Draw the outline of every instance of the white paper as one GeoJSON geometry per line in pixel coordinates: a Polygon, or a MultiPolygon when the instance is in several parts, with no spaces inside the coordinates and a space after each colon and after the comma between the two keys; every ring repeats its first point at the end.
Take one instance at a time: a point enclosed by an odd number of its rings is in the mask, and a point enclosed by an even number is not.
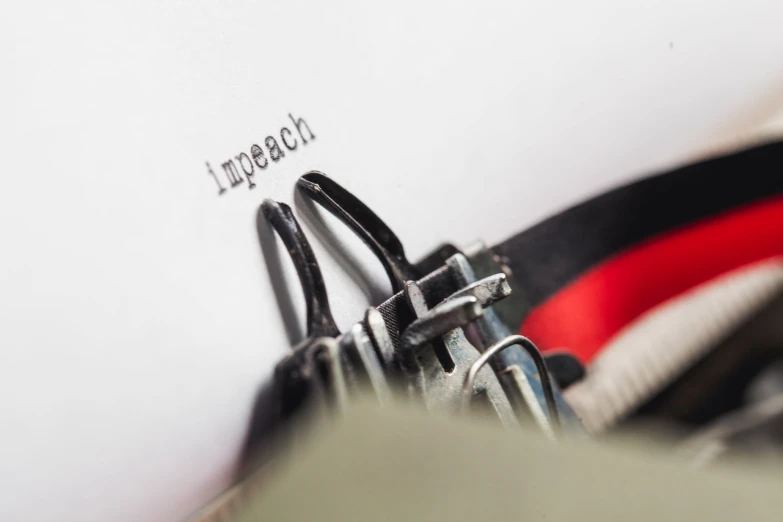
{"type": "MultiPolygon", "coordinates": [[[[782,3],[753,1],[730,6],[701,0],[662,2],[448,2],[402,1],[384,4],[348,0],[337,2],[85,2],[20,2],[5,7],[0,26],[3,81],[0,85],[3,188],[0,192],[0,231],[3,243],[0,277],[0,423],[2,427],[0,520],[165,521],[183,518],[227,485],[244,435],[255,390],[289,346],[255,232],[256,210],[265,197],[292,203],[294,180],[308,169],[323,170],[365,201],[395,230],[414,259],[446,239],[463,245],[480,238],[492,244],[589,195],[686,158],[720,134],[750,122],[776,101],[783,67],[782,3]],[[288,114],[304,118],[317,137],[255,175],[253,191],[247,181],[220,196],[205,162],[223,177],[220,164],[287,127],[296,135],[288,114]]],[[[359,319],[369,299],[311,233],[340,327],[359,319]]],[[[357,239],[343,233],[349,249],[382,286],[382,270],[357,239]]],[[[289,268],[292,293],[300,293],[289,268]]]]}

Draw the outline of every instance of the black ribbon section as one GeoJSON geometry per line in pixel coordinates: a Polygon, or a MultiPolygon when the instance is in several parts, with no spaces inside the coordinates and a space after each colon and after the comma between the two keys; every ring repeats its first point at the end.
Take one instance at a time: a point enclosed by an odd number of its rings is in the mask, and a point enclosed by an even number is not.
{"type": "Polygon", "coordinates": [[[525,295],[532,310],[592,267],[628,247],[655,235],[757,200],[783,193],[783,142],[774,142],[718,158],[708,160],[627,184],[565,210],[491,248],[511,269],[515,287],[525,295]]]}

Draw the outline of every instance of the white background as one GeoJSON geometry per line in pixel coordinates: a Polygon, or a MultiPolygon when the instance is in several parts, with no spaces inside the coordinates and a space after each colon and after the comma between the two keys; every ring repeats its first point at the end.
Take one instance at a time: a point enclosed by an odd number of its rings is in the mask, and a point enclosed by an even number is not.
{"type": "MultiPolygon", "coordinates": [[[[413,259],[444,239],[464,244],[478,238],[493,243],[576,201],[630,178],[688,159],[717,139],[749,125],[776,105],[783,80],[783,4],[775,1],[567,2],[447,2],[399,1],[382,5],[354,0],[337,2],[134,2],[122,7],[105,2],[16,2],[4,6],[0,22],[0,150],[3,174],[0,195],[0,520],[165,521],[181,519],[227,485],[244,433],[255,390],[289,345],[255,234],[256,209],[265,196],[291,202],[295,178],[310,168],[325,171],[366,201],[400,235],[413,259]],[[219,164],[280,130],[289,112],[305,118],[318,138],[257,175],[253,192],[245,184],[219,197],[203,163],[208,160],[221,176],[219,164]]],[[[368,300],[311,234],[341,327],[359,318],[368,300]]],[[[347,245],[378,279],[380,269],[352,236],[347,245]]]]}

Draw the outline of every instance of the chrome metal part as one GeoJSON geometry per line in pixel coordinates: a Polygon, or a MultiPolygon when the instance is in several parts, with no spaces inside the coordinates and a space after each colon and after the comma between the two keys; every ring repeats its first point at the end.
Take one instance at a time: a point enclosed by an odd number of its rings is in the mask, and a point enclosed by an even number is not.
{"type": "Polygon", "coordinates": [[[356,324],[339,339],[340,346],[349,362],[349,367],[354,375],[354,383],[358,392],[370,389],[381,404],[387,404],[391,399],[391,392],[381,364],[376,354],[369,336],[361,324],[356,324]]]}
{"type": "Polygon", "coordinates": [[[373,307],[371,307],[366,310],[364,321],[365,327],[379,359],[384,368],[391,368],[394,363],[395,355],[395,347],[390,336],[383,316],[379,310],[373,307]]]}
{"type": "Polygon", "coordinates": [[[536,363],[544,390],[547,404],[548,412],[556,431],[560,430],[560,419],[550,378],[543,359],[534,344],[528,339],[519,335],[512,335],[501,340],[489,347],[471,366],[467,374],[462,395],[463,408],[467,408],[474,391],[475,382],[479,371],[495,355],[513,346],[522,346],[530,355],[536,363]]]}
{"type": "Polygon", "coordinates": [[[522,321],[532,306],[524,292],[519,291],[514,281],[514,276],[504,259],[498,256],[488,248],[483,242],[478,241],[462,249],[462,253],[466,256],[477,278],[481,278],[498,273],[503,273],[507,276],[512,292],[510,296],[497,304],[494,308],[495,313],[499,319],[509,332],[518,332],[522,321]]]}
{"type": "MultiPolygon", "coordinates": [[[[525,379],[502,377],[501,382],[506,390],[520,399],[519,403],[525,406],[523,414],[531,417],[545,430],[556,430],[561,418],[571,432],[582,432],[581,422],[563,398],[557,385],[553,383],[537,349],[531,353],[527,346],[520,345],[502,351],[500,355],[492,359],[492,365],[499,374],[514,366],[525,374],[525,379]],[[543,427],[540,416],[535,413],[541,411],[547,412],[548,421],[554,428],[543,427]],[[556,406],[552,409],[552,397],[556,406]],[[537,403],[530,402],[534,397],[537,403]],[[559,415],[553,417],[553,411],[559,415]]],[[[486,349],[498,342],[512,335],[493,307],[485,310],[482,318],[475,321],[473,326],[481,348],[486,349]]],[[[446,265],[456,285],[467,288],[487,280],[487,277],[478,281],[471,264],[463,254],[456,254],[446,261],[446,265]]],[[[503,274],[497,274],[491,277],[497,278],[503,274]]],[[[504,276],[503,281],[508,282],[504,276]]]]}
{"type": "Polygon", "coordinates": [[[448,297],[447,300],[449,300],[468,295],[476,298],[481,304],[484,309],[490,306],[511,294],[511,288],[504,274],[499,273],[468,284],[448,297]]]}
{"type": "MultiPolygon", "coordinates": [[[[459,411],[462,387],[470,367],[480,356],[479,351],[467,340],[460,326],[467,324],[481,316],[483,310],[477,299],[472,296],[459,297],[441,304],[430,310],[417,283],[410,281],[406,283],[405,295],[417,318],[403,333],[399,350],[403,371],[410,376],[413,392],[421,395],[429,409],[459,411]]],[[[510,403],[496,375],[488,368],[483,368],[475,379],[476,395],[483,395],[503,425],[508,427],[519,426],[510,403]]]]}
{"type": "Polygon", "coordinates": [[[334,338],[323,337],[317,340],[317,347],[319,343],[323,348],[323,358],[327,366],[326,377],[326,381],[322,384],[335,407],[340,412],[345,411],[348,399],[348,392],[342,360],[340,356],[341,350],[340,346],[334,338]]]}
{"type": "Polygon", "coordinates": [[[542,408],[525,372],[517,365],[511,365],[497,374],[505,389],[507,390],[510,401],[517,411],[527,411],[538,426],[545,435],[552,440],[555,440],[555,434],[546,411],[542,408]]]}
{"type": "MultiPolygon", "coordinates": [[[[401,367],[406,371],[414,371],[416,351],[419,347],[438,337],[442,336],[455,329],[466,325],[482,315],[483,311],[480,304],[476,298],[471,296],[465,296],[450,300],[431,310],[423,311],[419,318],[415,321],[403,332],[398,353],[398,359],[401,367]]],[[[419,292],[417,284],[410,282],[410,292],[419,292]]]]}

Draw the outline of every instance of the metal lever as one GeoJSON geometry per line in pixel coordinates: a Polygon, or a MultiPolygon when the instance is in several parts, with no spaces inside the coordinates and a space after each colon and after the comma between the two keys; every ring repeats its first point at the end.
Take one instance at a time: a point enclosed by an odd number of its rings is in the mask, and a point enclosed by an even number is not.
{"type": "MultiPolygon", "coordinates": [[[[549,416],[556,429],[560,429],[560,419],[556,399],[556,393],[551,381],[545,361],[534,344],[525,337],[518,336],[507,336],[486,349],[471,368],[463,395],[463,405],[467,393],[468,397],[472,394],[473,382],[478,371],[497,353],[518,344],[526,351],[535,365],[539,377],[549,416]]],[[[505,274],[500,273],[468,284],[444,300],[444,304],[468,295],[475,296],[485,309],[511,294],[511,288],[505,274]]],[[[460,284],[474,278],[463,254],[457,254],[445,262],[452,271],[458,269],[461,275],[457,277],[460,284]]],[[[535,393],[530,393],[526,388],[531,387],[526,377],[517,375],[515,381],[523,400],[536,400],[535,393]]],[[[491,310],[486,310],[482,317],[477,319],[476,323],[484,323],[483,331],[478,334],[483,341],[492,325],[489,318],[495,316],[491,310]]],[[[540,418],[536,406],[530,408],[546,433],[551,434],[553,430],[546,418],[540,418]]],[[[504,371],[525,372],[519,365],[514,364],[504,371]]],[[[499,333],[496,328],[492,333],[499,333]]]]}
{"type": "MultiPolygon", "coordinates": [[[[414,391],[421,393],[428,408],[458,411],[464,382],[470,367],[479,358],[480,353],[465,337],[461,328],[483,315],[483,308],[475,296],[461,296],[438,305],[430,310],[417,283],[410,281],[406,283],[405,295],[417,318],[402,334],[399,350],[400,365],[404,373],[410,376],[414,391]],[[437,357],[440,348],[442,357],[437,357]]],[[[518,422],[509,401],[496,376],[489,368],[484,368],[476,380],[476,388],[479,394],[483,395],[502,423],[507,427],[517,426],[518,422]]]]}
{"type": "Polygon", "coordinates": [[[390,394],[377,357],[374,352],[369,338],[359,323],[353,326],[349,332],[342,336],[332,316],[323,278],[312,248],[288,205],[268,199],[261,204],[263,213],[283,241],[296,268],[307,304],[307,338],[296,346],[293,354],[281,362],[276,369],[276,375],[283,392],[284,411],[293,412],[314,390],[317,397],[331,396],[338,408],[344,408],[347,398],[346,373],[355,377],[360,372],[367,379],[381,402],[386,402],[390,394]],[[339,343],[333,338],[340,336],[339,343]]]}
{"type": "MultiPolygon", "coordinates": [[[[417,264],[413,264],[407,259],[401,242],[390,228],[366,205],[347,190],[321,172],[311,171],[302,176],[297,183],[300,194],[319,204],[339,219],[362,239],[380,261],[386,272],[395,295],[402,297],[405,281],[418,279],[442,266],[447,257],[458,251],[454,246],[446,244],[439,247],[417,264]]],[[[382,334],[380,324],[371,325],[365,320],[365,327],[371,338],[379,357],[384,364],[390,362],[389,354],[382,352],[389,347],[378,342],[380,337],[386,337],[380,341],[391,340],[394,346],[398,346],[400,333],[414,318],[400,298],[386,307],[380,307],[384,322],[388,328],[386,336],[382,334]]]]}
{"type": "MultiPolygon", "coordinates": [[[[322,412],[325,404],[334,405],[339,411],[345,407],[347,390],[344,376],[345,370],[339,355],[339,347],[333,337],[340,334],[331,313],[323,278],[312,250],[289,206],[267,199],[261,205],[260,212],[283,242],[295,266],[305,298],[307,309],[307,337],[276,365],[272,382],[261,390],[257,398],[250,424],[250,429],[243,450],[243,467],[252,465],[259,460],[265,461],[272,455],[278,442],[283,441],[293,427],[291,420],[305,408],[322,412]]],[[[263,249],[266,232],[259,228],[263,249]]],[[[263,226],[261,220],[256,225],[263,226]]]]}
{"type": "Polygon", "coordinates": [[[340,346],[335,338],[327,337],[321,337],[313,340],[311,344],[307,347],[305,363],[301,369],[312,382],[318,391],[315,395],[320,399],[330,397],[332,403],[339,412],[346,410],[348,393],[345,378],[345,371],[340,356],[340,346]]]}
{"type": "Polygon", "coordinates": [[[511,335],[487,348],[477,360],[471,365],[466,378],[462,393],[462,408],[467,410],[474,392],[475,382],[479,372],[493,356],[513,346],[522,346],[536,363],[546,398],[549,413],[558,432],[560,428],[560,418],[550,377],[543,359],[540,353],[533,343],[525,337],[520,335],[511,335]]]}
{"type": "MultiPolygon", "coordinates": [[[[571,431],[579,432],[581,423],[563,398],[557,386],[552,383],[544,361],[535,346],[531,344],[510,345],[508,350],[504,349],[492,362],[504,387],[518,407],[523,407],[526,411],[547,434],[558,430],[561,418],[565,418],[571,431]]],[[[448,298],[461,295],[469,289],[475,296],[481,293],[498,296],[502,295],[498,288],[507,286],[508,282],[504,274],[498,274],[478,281],[470,264],[463,254],[457,254],[446,260],[446,265],[456,285],[464,288],[448,298]]],[[[483,316],[474,322],[472,333],[478,337],[477,341],[483,348],[488,349],[496,343],[508,339],[511,333],[492,308],[486,310],[483,316]]]]}
{"type": "Polygon", "coordinates": [[[408,261],[401,242],[388,226],[368,207],[344,188],[321,172],[311,171],[301,177],[297,183],[298,188],[337,217],[357,234],[368,246],[382,263],[392,283],[394,292],[402,291],[405,280],[418,279],[421,275],[413,264],[408,261]]]}
{"type": "Polygon", "coordinates": [[[265,217],[282,240],[294,264],[305,297],[307,313],[307,338],[298,344],[290,355],[278,363],[275,369],[275,380],[279,395],[279,414],[282,419],[287,419],[300,410],[305,403],[323,398],[327,388],[333,391],[333,397],[339,406],[345,404],[345,390],[344,373],[334,337],[340,336],[340,332],[332,316],[323,277],[310,244],[288,205],[267,198],[260,206],[265,217]],[[322,361],[328,366],[321,372],[322,361]]]}
{"type": "Polygon", "coordinates": [[[283,241],[294,264],[301,284],[305,299],[307,316],[306,321],[308,338],[328,336],[336,338],[340,333],[331,312],[323,277],[316,259],[307,239],[288,205],[269,199],[265,199],[261,206],[265,217],[283,241]]]}
{"type": "Polygon", "coordinates": [[[452,294],[445,300],[451,300],[465,296],[473,296],[480,302],[483,308],[486,308],[506,297],[511,294],[511,288],[505,274],[499,273],[471,283],[452,294]]]}
{"type": "MultiPolygon", "coordinates": [[[[415,363],[416,349],[434,339],[442,336],[455,329],[466,325],[482,315],[483,311],[481,305],[475,297],[469,296],[464,296],[453,299],[434,309],[422,313],[403,333],[398,353],[398,362],[403,371],[416,372],[415,363]]],[[[410,288],[415,288],[417,283],[409,282],[410,288]]]]}
{"type": "Polygon", "coordinates": [[[383,372],[383,368],[375,352],[371,341],[362,324],[356,324],[340,338],[339,342],[342,350],[349,362],[348,368],[352,370],[352,379],[356,388],[368,386],[382,405],[391,401],[391,391],[383,372]]]}
{"type": "Polygon", "coordinates": [[[390,369],[394,363],[395,357],[395,347],[387,329],[385,321],[380,311],[374,307],[369,307],[366,312],[364,319],[364,325],[377,352],[383,366],[390,369]]]}

